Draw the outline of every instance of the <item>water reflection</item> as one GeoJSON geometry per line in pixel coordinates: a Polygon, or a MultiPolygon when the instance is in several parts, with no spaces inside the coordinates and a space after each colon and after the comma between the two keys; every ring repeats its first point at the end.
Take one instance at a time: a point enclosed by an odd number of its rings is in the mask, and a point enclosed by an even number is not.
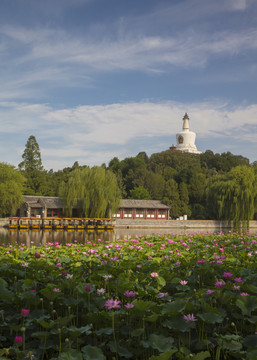
{"type": "Polygon", "coordinates": [[[179,234],[186,234],[203,232],[206,233],[211,233],[216,232],[212,229],[209,229],[209,231],[201,229],[188,229],[174,228],[170,229],[150,228],[126,229],[114,229],[114,231],[87,231],[83,230],[79,231],[71,230],[71,231],[33,230],[8,230],[4,228],[0,228],[0,244],[8,244],[13,245],[18,244],[22,244],[27,247],[34,246],[44,245],[48,243],[57,243],[61,244],[78,243],[84,244],[87,242],[95,242],[99,239],[106,241],[110,241],[118,239],[129,238],[142,235],[146,236],[158,233],[167,234],[167,233],[176,235],[179,234]]]}
{"type": "MultiPolygon", "coordinates": [[[[155,229],[151,228],[147,229],[116,229],[113,231],[84,231],[86,230],[78,231],[73,230],[71,231],[51,231],[41,230],[37,231],[33,230],[9,230],[2,228],[0,230],[0,243],[15,245],[16,244],[22,244],[28,247],[35,246],[44,245],[48,243],[57,243],[61,244],[74,243],[80,243],[84,244],[89,241],[91,242],[95,242],[99,239],[106,241],[110,241],[115,240],[119,238],[122,239],[126,237],[128,238],[142,235],[146,235],[145,236],[157,233],[169,233],[168,228],[163,231],[159,229],[155,229]]],[[[182,229],[178,229],[175,232],[172,228],[172,233],[177,234],[184,233],[182,229]]]]}
{"type": "Polygon", "coordinates": [[[73,230],[69,231],[45,231],[41,230],[37,231],[33,230],[22,231],[22,230],[17,231],[4,229],[0,229],[0,243],[3,244],[11,244],[9,245],[21,244],[27,247],[34,246],[44,245],[48,243],[57,243],[61,244],[78,243],[84,244],[87,242],[96,242],[100,239],[106,241],[110,241],[114,240],[118,238],[123,238],[126,236],[130,237],[137,234],[136,233],[132,234],[131,232],[125,231],[125,233],[121,231],[84,231],[86,230],[78,231],[73,230]]]}
{"type": "Polygon", "coordinates": [[[81,243],[83,244],[88,241],[93,242],[97,241],[99,238],[103,240],[110,241],[115,238],[115,233],[111,231],[103,231],[99,232],[95,231],[51,231],[45,231],[41,230],[37,231],[33,230],[21,231],[12,231],[4,229],[0,229],[0,243],[15,245],[16,244],[21,244],[28,247],[33,246],[46,245],[44,244],[51,243],[67,244],[72,243],[81,243]]]}

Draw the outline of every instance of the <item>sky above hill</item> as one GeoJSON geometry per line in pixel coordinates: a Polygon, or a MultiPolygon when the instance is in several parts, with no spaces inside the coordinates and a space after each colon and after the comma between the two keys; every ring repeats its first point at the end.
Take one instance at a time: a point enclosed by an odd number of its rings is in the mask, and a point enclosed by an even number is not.
{"type": "Polygon", "coordinates": [[[149,155],[168,149],[172,144],[176,144],[175,136],[182,128],[182,118],[187,111],[190,119],[190,130],[196,132],[196,147],[201,151],[211,150],[215,153],[230,152],[247,157],[252,163],[257,157],[257,0],[62,0],[0,0],[0,160],[16,166],[21,162],[26,143],[30,135],[34,135],[40,147],[43,165],[48,170],[56,170],[71,166],[76,160],[81,165],[100,165],[109,162],[115,155],[121,160],[144,151],[149,155]]]}

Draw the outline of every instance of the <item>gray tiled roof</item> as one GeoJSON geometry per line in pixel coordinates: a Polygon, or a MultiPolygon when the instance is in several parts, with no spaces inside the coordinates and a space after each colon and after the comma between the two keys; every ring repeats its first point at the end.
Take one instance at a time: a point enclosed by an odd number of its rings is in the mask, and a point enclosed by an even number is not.
{"type": "Polygon", "coordinates": [[[159,200],[142,200],[126,199],[122,199],[120,205],[121,208],[139,208],[158,209],[170,209],[170,207],[164,204],[159,200]]]}
{"type": "MultiPolygon", "coordinates": [[[[45,207],[49,209],[61,208],[63,207],[62,200],[58,197],[35,196],[24,195],[23,198],[25,203],[27,203],[31,207],[45,207]]],[[[164,204],[159,200],[142,200],[126,199],[122,199],[120,205],[121,208],[137,208],[160,209],[170,209],[170,207],[164,204]]]]}
{"type": "Polygon", "coordinates": [[[63,207],[61,199],[59,197],[55,197],[37,196],[32,196],[24,195],[23,198],[24,202],[29,204],[30,207],[45,207],[49,209],[60,208],[62,208],[63,207]]]}

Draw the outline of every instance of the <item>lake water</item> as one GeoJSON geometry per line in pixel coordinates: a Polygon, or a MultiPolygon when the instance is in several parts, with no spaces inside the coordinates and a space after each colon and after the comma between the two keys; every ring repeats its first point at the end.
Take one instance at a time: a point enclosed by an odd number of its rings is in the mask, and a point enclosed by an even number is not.
{"type": "MultiPolygon", "coordinates": [[[[0,244],[8,244],[13,245],[18,244],[22,244],[28,247],[49,243],[57,243],[61,244],[72,243],[80,243],[84,244],[88,241],[94,242],[98,239],[109,241],[117,239],[129,238],[141,235],[145,235],[145,236],[158,233],[167,234],[185,234],[201,232],[207,233],[207,230],[199,229],[198,231],[195,229],[167,229],[153,228],[145,229],[147,228],[137,229],[116,229],[113,231],[54,231],[33,231],[29,230],[24,231],[10,230],[4,228],[0,228],[0,244]]],[[[215,231],[209,230],[210,234],[215,231]]]]}

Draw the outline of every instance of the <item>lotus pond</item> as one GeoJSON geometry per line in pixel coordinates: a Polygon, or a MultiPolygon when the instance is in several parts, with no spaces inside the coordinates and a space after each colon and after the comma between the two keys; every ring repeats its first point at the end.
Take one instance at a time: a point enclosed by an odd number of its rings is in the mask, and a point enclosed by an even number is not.
{"type": "Polygon", "coordinates": [[[257,237],[249,234],[221,233],[184,235],[158,234],[127,239],[88,241],[84,244],[72,243],[61,245],[57,242],[35,247],[4,244],[0,246],[0,359],[27,359],[102,360],[117,359],[148,360],[191,359],[195,360],[214,359],[257,359],[257,237]]]}

